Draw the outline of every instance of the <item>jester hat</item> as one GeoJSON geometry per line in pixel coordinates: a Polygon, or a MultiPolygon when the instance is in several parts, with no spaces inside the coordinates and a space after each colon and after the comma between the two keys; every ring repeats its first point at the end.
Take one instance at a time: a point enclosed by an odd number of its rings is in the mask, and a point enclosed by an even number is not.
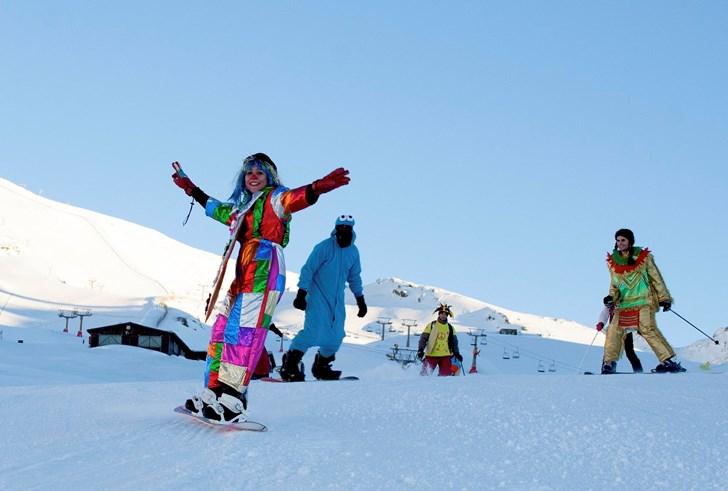
{"type": "Polygon", "coordinates": [[[444,303],[440,303],[436,309],[432,312],[437,314],[441,313],[445,313],[448,317],[454,317],[454,314],[450,305],[444,303]]]}

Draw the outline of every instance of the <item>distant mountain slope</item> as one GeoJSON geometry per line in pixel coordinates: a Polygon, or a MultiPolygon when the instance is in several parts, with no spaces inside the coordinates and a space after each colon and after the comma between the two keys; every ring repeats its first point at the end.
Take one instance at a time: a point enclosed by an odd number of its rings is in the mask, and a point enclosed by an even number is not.
{"type": "MultiPolygon", "coordinates": [[[[210,329],[200,319],[211,280],[219,264],[219,256],[183,244],[147,227],[47,199],[0,178],[0,325],[21,328],[39,327],[58,331],[64,323],[58,316],[58,310],[89,309],[93,315],[84,322],[85,328],[131,321],[178,332],[193,349],[205,349],[210,329]]],[[[516,329],[519,333],[584,344],[602,345],[604,338],[592,329],[572,321],[517,312],[436,287],[417,284],[391,276],[364,286],[370,313],[363,319],[356,317],[356,302],[347,290],[347,342],[367,343],[380,338],[383,324],[388,333],[406,333],[407,328],[402,321],[409,319],[412,333],[418,333],[434,318],[433,311],[440,301],[451,304],[456,314],[453,323],[460,333],[481,329],[492,333],[504,328],[516,329]]],[[[291,306],[299,275],[288,271],[287,290],[273,320],[291,335],[303,326],[304,315],[291,306]]],[[[699,341],[684,352],[689,359],[714,363],[728,361],[728,352],[699,341]]]]}

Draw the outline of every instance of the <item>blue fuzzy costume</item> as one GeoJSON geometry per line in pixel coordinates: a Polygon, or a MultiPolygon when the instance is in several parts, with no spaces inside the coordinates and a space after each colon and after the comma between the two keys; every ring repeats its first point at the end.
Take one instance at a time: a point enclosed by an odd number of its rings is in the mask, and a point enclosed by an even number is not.
{"type": "MultiPolygon", "coordinates": [[[[301,271],[298,287],[307,291],[304,329],[300,331],[292,341],[290,349],[304,352],[312,346],[319,346],[319,351],[322,356],[329,357],[335,354],[340,347],[345,336],[344,324],[346,315],[345,310],[344,290],[347,282],[351,291],[355,297],[363,296],[359,250],[354,244],[356,236],[353,235],[351,245],[342,248],[337,242],[335,228],[330,237],[316,245],[307,260],[301,271]]],[[[337,219],[336,225],[354,225],[354,220],[349,215],[348,219],[337,219]]]]}

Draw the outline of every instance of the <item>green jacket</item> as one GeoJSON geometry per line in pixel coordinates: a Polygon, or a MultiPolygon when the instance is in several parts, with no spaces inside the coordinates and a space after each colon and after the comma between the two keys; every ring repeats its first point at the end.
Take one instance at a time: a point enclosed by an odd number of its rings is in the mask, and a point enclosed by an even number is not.
{"type": "Polygon", "coordinates": [[[617,310],[640,308],[648,306],[657,312],[659,302],[672,302],[672,298],[668,289],[649,249],[645,248],[632,247],[632,253],[633,264],[629,264],[629,258],[625,258],[616,250],[607,256],[607,263],[610,274],[610,282],[609,295],[613,297],[617,310]]]}

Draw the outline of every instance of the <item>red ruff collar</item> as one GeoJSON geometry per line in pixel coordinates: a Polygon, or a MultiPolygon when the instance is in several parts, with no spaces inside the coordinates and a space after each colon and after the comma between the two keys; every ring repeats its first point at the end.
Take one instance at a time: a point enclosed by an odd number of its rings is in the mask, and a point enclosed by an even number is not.
{"type": "Polygon", "coordinates": [[[640,253],[636,259],[634,264],[631,265],[627,264],[621,265],[615,262],[613,258],[612,254],[607,254],[607,261],[610,269],[616,273],[621,274],[633,271],[642,265],[646,260],[650,252],[648,248],[644,248],[640,253]]]}

